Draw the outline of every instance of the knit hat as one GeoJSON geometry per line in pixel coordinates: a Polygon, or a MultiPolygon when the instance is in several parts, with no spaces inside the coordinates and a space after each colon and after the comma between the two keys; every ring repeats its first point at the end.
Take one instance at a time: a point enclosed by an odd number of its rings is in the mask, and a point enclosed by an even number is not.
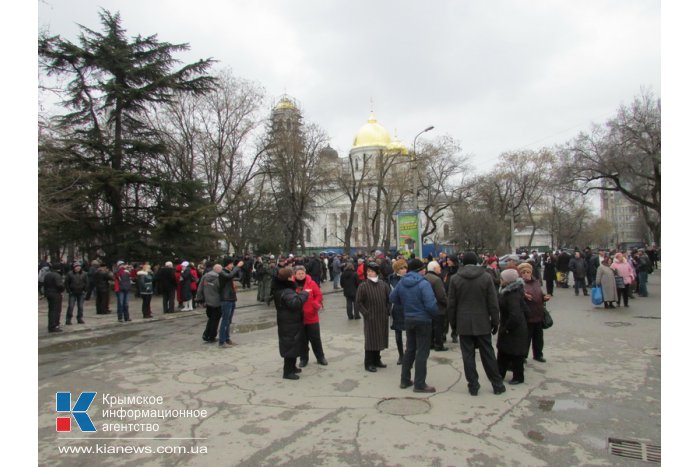
{"type": "Polygon", "coordinates": [[[479,260],[478,256],[474,252],[470,251],[464,254],[462,261],[464,265],[474,265],[478,264],[479,260]]]}
{"type": "Polygon", "coordinates": [[[117,268],[118,267],[122,265],[125,264],[124,261],[120,260],[118,260],[116,264],[117,264],[117,268]]]}
{"type": "Polygon", "coordinates": [[[524,271],[528,271],[531,273],[533,272],[533,268],[532,265],[526,262],[527,263],[522,263],[519,265],[518,266],[518,272],[522,274],[524,271]]]}
{"type": "Polygon", "coordinates": [[[183,261],[181,264],[183,268],[184,268],[188,267],[190,263],[187,261],[183,261]]]}
{"type": "Polygon", "coordinates": [[[516,281],[519,277],[518,271],[514,269],[507,269],[503,271],[502,271],[500,275],[502,281],[506,284],[512,283],[512,282],[516,281]]]}
{"type": "Polygon", "coordinates": [[[233,257],[229,256],[225,256],[222,261],[222,266],[225,267],[234,262],[234,261],[233,257]]]}
{"type": "Polygon", "coordinates": [[[435,272],[440,266],[438,262],[433,260],[434,261],[430,261],[427,266],[427,270],[431,272],[435,272]]]}
{"type": "Polygon", "coordinates": [[[458,256],[453,254],[454,255],[449,255],[448,258],[449,259],[456,265],[459,265],[459,260],[458,256]]]}
{"type": "Polygon", "coordinates": [[[380,273],[380,268],[378,264],[374,262],[369,262],[365,264],[365,269],[374,271],[378,276],[380,273]]]}
{"type": "Polygon", "coordinates": [[[411,272],[416,272],[422,270],[425,266],[423,262],[420,259],[414,258],[408,262],[408,271],[411,272]]]}

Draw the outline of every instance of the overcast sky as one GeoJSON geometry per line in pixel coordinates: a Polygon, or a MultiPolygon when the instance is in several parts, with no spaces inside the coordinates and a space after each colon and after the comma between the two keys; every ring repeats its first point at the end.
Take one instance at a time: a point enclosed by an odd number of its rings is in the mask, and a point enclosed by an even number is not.
{"type": "Polygon", "coordinates": [[[410,147],[416,134],[431,124],[436,128],[421,139],[447,133],[458,140],[478,172],[489,170],[503,152],[525,148],[534,149],[563,142],[614,115],[619,105],[630,102],[643,86],[661,96],[660,0],[575,1],[435,1],[223,0],[178,1],[152,0],[43,0],[39,2],[39,27],[74,41],[78,31],[77,23],[99,30],[98,5],[112,12],[120,11],[127,34],[157,35],[161,41],[190,44],[192,50],[177,57],[185,61],[211,57],[240,77],[256,81],[266,89],[268,107],[285,92],[299,101],[307,120],[317,123],[328,132],[333,148],[346,155],[360,126],[366,122],[372,101],[378,122],[410,147]]]}

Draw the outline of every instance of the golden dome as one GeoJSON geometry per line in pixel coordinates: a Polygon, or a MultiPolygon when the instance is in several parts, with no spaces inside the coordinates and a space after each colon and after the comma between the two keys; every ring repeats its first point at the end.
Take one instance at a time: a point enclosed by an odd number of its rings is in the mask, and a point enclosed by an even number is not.
{"type": "Polygon", "coordinates": [[[404,144],[400,141],[395,132],[395,136],[387,146],[385,151],[389,154],[395,154],[406,155],[408,154],[408,150],[404,144]]]}
{"type": "Polygon", "coordinates": [[[391,142],[391,137],[389,132],[382,126],[378,124],[373,112],[371,112],[368,121],[360,128],[355,137],[353,143],[353,148],[373,146],[387,147],[391,142]]]}
{"type": "Polygon", "coordinates": [[[275,110],[294,109],[296,110],[296,107],[294,103],[286,96],[285,96],[280,99],[279,103],[275,106],[275,110]]]}

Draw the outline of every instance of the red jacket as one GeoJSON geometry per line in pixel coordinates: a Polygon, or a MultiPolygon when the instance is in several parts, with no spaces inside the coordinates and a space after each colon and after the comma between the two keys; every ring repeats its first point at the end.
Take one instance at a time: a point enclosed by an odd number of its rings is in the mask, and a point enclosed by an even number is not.
{"type": "Polygon", "coordinates": [[[323,304],[323,298],[322,293],[319,287],[308,274],[305,279],[304,287],[297,287],[297,292],[304,290],[309,292],[309,297],[303,306],[303,312],[304,316],[303,321],[304,324],[310,324],[319,323],[320,319],[318,313],[323,304]]]}
{"type": "Polygon", "coordinates": [[[365,266],[364,262],[360,264],[359,264],[357,268],[357,274],[360,281],[364,281],[366,279],[365,276],[365,266]]]}

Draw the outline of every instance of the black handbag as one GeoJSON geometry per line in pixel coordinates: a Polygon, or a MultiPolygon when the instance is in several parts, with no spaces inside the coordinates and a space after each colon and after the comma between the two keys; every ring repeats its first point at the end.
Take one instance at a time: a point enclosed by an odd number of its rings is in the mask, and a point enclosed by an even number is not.
{"type": "Polygon", "coordinates": [[[544,309],[544,314],[543,329],[549,329],[553,324],[553,320],[551,316],[551,315],[547,309],[544,309]]]}

